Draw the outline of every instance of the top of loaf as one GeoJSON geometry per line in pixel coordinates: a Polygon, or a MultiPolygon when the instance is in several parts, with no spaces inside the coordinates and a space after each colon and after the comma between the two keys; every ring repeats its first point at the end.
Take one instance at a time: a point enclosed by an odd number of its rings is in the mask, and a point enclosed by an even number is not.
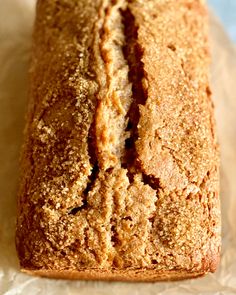
{"type": "Polygon", "coordinates": [[[17,246],[23,268],[73,269],[92,268],[154,268],[161,271],[176,269],[214,271],[219,256],[220,228],[218,186],[218,150],[215,133],[211,95],[208,78],[209,58],[205,7],[197,0],[102,1],[42,0],[38,2],[32,55],[30,101],[25,144],[22,157],[23,175],[19,198],[20,206],[17,230],[17,246]]]}

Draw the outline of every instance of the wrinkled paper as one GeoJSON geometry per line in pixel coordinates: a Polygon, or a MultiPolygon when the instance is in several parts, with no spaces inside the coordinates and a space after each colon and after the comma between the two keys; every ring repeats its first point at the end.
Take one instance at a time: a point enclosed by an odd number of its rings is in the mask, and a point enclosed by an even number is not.
{"type": "Polygon", "coordinates": [[[68,281],[47,279],[28,276],[20,272],[14,244],[14,235],[16,215],[16,196],[18,177],[18,165],[19,151],[22,141],[22,133],[27,100],[27,76],[32,28],[35,6],[35,0],[0,0],[0,295],[11,295],[19,294],[28,295],[39,295],[43,294],[52,295],[70,294],[91,295],[111,295],[115,294],[130,295],[148,295],[163,294],[167,295],[186,294],[236,294],[236,49],[224,32],[223,28],[213,16],[210,17],[212,51],[213,55],[212,76],[212,81],[219,139],[221,146],[221,194],[223,242],[221,264],[217,272],[198,279],[177,282],[159,283],[135,283],[101,282],[68,281]]]}

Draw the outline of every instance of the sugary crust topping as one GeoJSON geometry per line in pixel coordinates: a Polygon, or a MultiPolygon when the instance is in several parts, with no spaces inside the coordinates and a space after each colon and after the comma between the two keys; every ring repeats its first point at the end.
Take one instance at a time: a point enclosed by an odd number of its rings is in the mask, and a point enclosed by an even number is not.
{"type": "Polygon", "coordinates": [[[30,99],[22,161],[22,178],[19,196],[19,208],[16,241],[22,267],[28,269],[72,270],[94,268],[112,269],[147,268],[163,272],[173,270],[204,272],[214,271],[218,261],[220,245],[220,220],[218,176],[218,149],[216,140],[211,97],[208,78],[209,60],[205,7],[198,0],[118,1],[87,0],[73,1],[38,0],[32,57],[30,99]]]}

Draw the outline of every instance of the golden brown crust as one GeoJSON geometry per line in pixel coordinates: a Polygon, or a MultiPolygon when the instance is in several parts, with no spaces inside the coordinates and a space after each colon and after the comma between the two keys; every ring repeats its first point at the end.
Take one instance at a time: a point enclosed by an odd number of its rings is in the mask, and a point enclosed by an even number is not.
{"type": "Polygon", "coordinates": [[[186,272],[179,270],[175,271],[161,271],[157,272],[153,270],[146,269],[128,270],[120,270],[114,269],[110,270],[102,269],[92,269],[71,271],[69,270],[57,271],[45,269],[37,270],[28,270],[22,269],[22,271],[28,274],[51,278],[78,280],[76,279],[85,280],[95,280],[118,281],[128,281],[145,282],[149,282],[175,280],[179,280],[195,278],[203,276],[206,273],[202,272],[186,272]]]}
{"type": "Polygon", "coordinates": [[[114,1],[106,0],[54,1],[38,1],[32,57],[30,100],[22,162],[22,179],[19,194],[19,207],[16,238],[17,249],[22,269],[28,273],[46,276],[70,278],[153,281],[195,277],[216,269],[219,259],[220,241],[219,176],[219,163],[212,104],[208,78],[209,60],[205,6],[199,0],[158,0],[114,1]]]}

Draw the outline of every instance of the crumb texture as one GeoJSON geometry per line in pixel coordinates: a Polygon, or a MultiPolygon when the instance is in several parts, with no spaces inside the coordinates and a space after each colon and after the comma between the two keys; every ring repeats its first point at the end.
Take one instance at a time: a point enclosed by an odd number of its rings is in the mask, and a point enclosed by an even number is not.
{"type": "Polygon", "coordinates": [[[22,175],[19,193],[16,244],[22,268],[32,273],[54,277],[116,279],[127,280],[156,280],[175,279],[198,276],[216,269],[220,250],[219,160],[209,80],[209,55],[207,35],[207,11],[202,1],[194,0],[135,0],[72,0],[39,0],[37,4],[37,14],[33,39],[30,97],[21,163],[22,175]],[[141,272],[136,270],[148,271],[148,278],[141,272]]]}

